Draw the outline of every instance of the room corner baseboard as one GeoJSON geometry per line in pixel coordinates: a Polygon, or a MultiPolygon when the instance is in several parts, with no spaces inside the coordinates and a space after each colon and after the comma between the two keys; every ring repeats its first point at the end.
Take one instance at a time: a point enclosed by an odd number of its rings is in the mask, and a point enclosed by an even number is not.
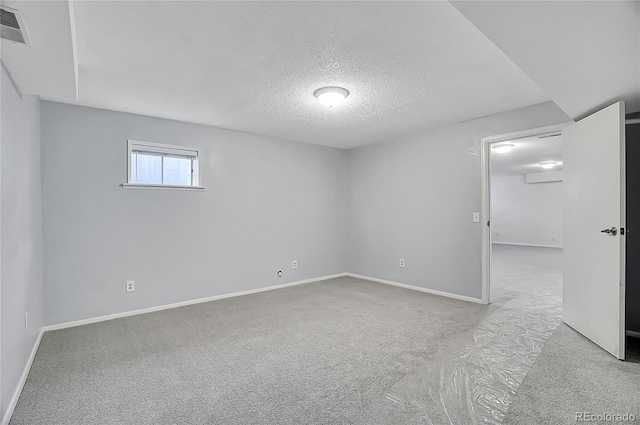
{"type": "Polygon", "coordinates": [[[34,345],[32,349],[28,360],[24,368],[17,387],[14,392],[1,423],[3,425],[8,425],[18,401],[21,394],[37,352],[45,330],[42,328],[39,333],[34,345]]]}
{"type": "Polygon", "coordinates": [[[63,329],[111,320],[126,317],[165,310],[202,303],[223,299],[247,295],[290,287],[330,279],[347,276],[347,273],[337,273],[339,274],[329,275],[265,287],[225,294],[158,306],[142,309],[108,315],[95,317],[45,326],[43,331],[49,331],[63,329]]]}
{"type": "Polygon", "coordinates": [[[563,247],[564,246],[554,245],[530,244],[526,243],[522,243],[502,242],[498,242],[492,241],[492,244],[506,245],[521,246],[537,247],[546,248],[555,248],[562,249],[563,247]]]}
{"type": "Polygon", "coordinates": [[[23,389],[43,336],[46,331],[63,329],[111,320],[120,318],[203,303],[222,299],[248,295],[326,280],[342,277],[351,277],[431,294],[464,301],[482,304],[482,300],[476,298],[440,291],[429,289],[397,282],[351,273],[340,273],[329,275],[260,288],[220,295],[148,308],[102,316],[45,326],[41,329],[24,369],[18,386],[15,391],[0,425],[8,425],[23,389]]]}
{"type": "Polygon", "coordinates": [[[344,275],[351,277],[380,283],[392,286],[394,286],[426,293],[439,296],[460,300],[479,304],[483,304],[481,299],[460,295],[447,292],[429,289],[412,285],[391,281],[367,276],[351,273],[347,273],[344,275]]]}

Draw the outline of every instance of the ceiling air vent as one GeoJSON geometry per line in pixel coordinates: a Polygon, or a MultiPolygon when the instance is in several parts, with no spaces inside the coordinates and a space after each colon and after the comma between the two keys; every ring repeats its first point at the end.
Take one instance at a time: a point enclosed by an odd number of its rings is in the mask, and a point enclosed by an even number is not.
{"type": "Polygon", "coordinates": [[[563,135],[560,133],[556,133],[554,134],[550,134],[538,136],[539,139],[544,139],[557,137],[563,135]]]}
{"type": "Polygon", "coordinates": [[[31,47],[31,42],[28,35],[22,14],[19,10],[14,9],[4,6],[0,6],[0,38],[8,40],[16,43],[20,43],[31,47]]]}

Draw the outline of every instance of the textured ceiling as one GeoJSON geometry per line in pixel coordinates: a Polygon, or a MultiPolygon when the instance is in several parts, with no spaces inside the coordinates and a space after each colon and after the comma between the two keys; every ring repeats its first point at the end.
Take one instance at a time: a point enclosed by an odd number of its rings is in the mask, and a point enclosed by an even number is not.
{"type": "Polygon", "coordinates": [[[347,148],[390,139],[444,125],[551,100],[576,120],[617,100],[626,100],[628,112],[640,110],[640,1],[573,2],[525,1],[334,2],[100,1],[26,1],[2,0],[3,4],[22,10],[34,48],[2,42],[1,57],[23,93],[35,93],[46,99],[204,124],[291,140],[347,148]],[[324,108],[312,95],[317,88],[329,85],[343,86],[352,92],[343,105],[335,109],[324,108]]]}
{"type": "Polygon", "coordinates": [[[453,6],[445,2],[99,2],[74,2],[79,69],[78,104],[199,123],[286,139],[344,148],[361,145],[550,100],[541,90],[453,6]],[[327,109],[312,96],[315,90],[328,84],[346,87],[352,93],[339,108],[327,109]]]}
{"type": "Polygon", "coordinates": [[[76,99],[76,74],[72,30],[72,20],[70,16],[70,4],[66,1],[52,1],[42,2],[2,0],[2,5],[17,9],[22,12],[27,30],[32,42],[32,47],[27,47],[21,44],[16,44],[3,39],[1,43],[0,56],[9,69],[13,78],[22,92],[37,94],[43,97],[73,103],[76,99]]]}
{"type": "Polygon", "coordinates": [[[506,143],[513,144],[514,148],[509,153],[497,153],[492,150],[491,155],[491,173],[515,175],[548,171],[558,171],[562,170],[562,166],[557,166],[550,170],[543,169],[539,164],[546,161],[556,161],[561,162],[563,158],[562,152],[563,152],[562,136],[561,136],[540,139],[536,137],[523,138],[512,141],[497,143],[495,145],[506,143]]]}
{"type": "Polygon", "coordinates": [[[640,1],[453,1],[453,5],[481,30],[528,75],[575,121],[620,100],[625,100],[627,112],[640,111],[640,1]]]}

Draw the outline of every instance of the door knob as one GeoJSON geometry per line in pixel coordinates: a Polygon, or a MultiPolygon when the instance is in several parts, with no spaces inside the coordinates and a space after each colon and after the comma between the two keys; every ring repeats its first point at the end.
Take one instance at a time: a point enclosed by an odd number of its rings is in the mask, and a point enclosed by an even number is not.
{"type": "Polygon", "coordinates": [[[601,233],[605,233],[610,235],[612,236],[616,236],[618,232],[618,229],[615,227],[610,228],[612,229],[607,229],[601,230],[601,233]]]}

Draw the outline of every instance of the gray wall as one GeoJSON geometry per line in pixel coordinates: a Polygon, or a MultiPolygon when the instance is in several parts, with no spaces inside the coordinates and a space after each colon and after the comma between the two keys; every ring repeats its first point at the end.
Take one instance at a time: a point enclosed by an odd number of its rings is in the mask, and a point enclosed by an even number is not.
{"type": "Polygon", "coordinates": [[[21,94],[2,64],[0,85],[1,97],[0,179],[0,295],[1,309],[0,400],[0,417],[4,417],[43,324],[42,311],[41,179],[40,168],[40,99],[36,96],[21,94]],[[25,312],[29,312],[29,330],[25,331],[25,312]]]}
{"type": "Polygon", "coordinates": [[[472,223],[472,213],[481,211],[480,142],[483,137],[566,122],[570,120],[554,103],[545,103],[436,129],[385,143],[353,149],[348,152],[348,180],[349,272],[476,298],[481,298],[481,223],[472,223]],[[406,268],[400,268],[398,262],[400,258],[406,259],[406,268]]]}
{"type": "Polygon", "coordinates": [[[569,121],[565,114],[551,102],[437,129],[385,143],[345,151],[272,139],[266,137],[147,117],[48,102],[42,102],[45,315],[48,325],[256,288],[347,271],[473,297],[480,297],[481,224],[471,223],[472,212],[480,210],[480,141],[481,137],[569,121]],[[118,186],[126,179],[126,142],[127,138],[197,147],[203,149],[202,180],[207,189],[203,192],[122,189],[118,186]],[[127,294],[124,289],[125,280],[136,280],[136,292],[127,294]],[[399,258],[406,258],[406,268],[397,267],[399,258]],[[290,269],[293,258],[300,262],[297,270],[290,269]],[[278,269],[285,270],[284,278],[275,277],[278,269]]]}
{"type": "Polygon", "coordinates": [[[261,136],[141,116],[49,102],[42,102],[42,152],[45,324],[54,324],[223,294],[338,273],[346,271],[345,205],[346,151],[318,146],[277,140],[261,136]],[[124,189],[118,186],[126,180],[126,139],[132,139],[201,148],[201,182],[206,188],[205,192],[139,189],[124,189]],[[125,280],[135,280],[136,292],[125,293],[125,280]],[[298,270],[291,269],[291,260],[298,260],[298,270]],[[283,279],[275,276],[279,268],[284,271],[283,279]]]}
{"type": "Polygon", "coordinates": [[[563,247],[563,215],[564,193],[562,181],[535,183],[526,183],[525,175],[512,175],[492,174],[491,179],[491,219],[492,241],[498,243],[563,247]]]}

